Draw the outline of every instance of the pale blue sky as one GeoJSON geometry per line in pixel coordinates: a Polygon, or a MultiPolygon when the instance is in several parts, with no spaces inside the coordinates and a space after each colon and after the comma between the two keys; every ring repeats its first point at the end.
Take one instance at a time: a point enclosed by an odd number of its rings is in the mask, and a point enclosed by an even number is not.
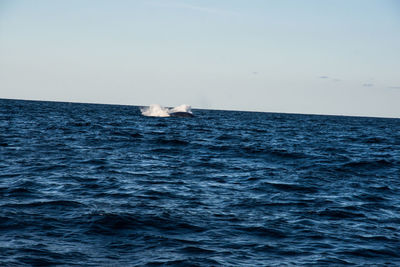
{"type": "Polygon", "coordinates": [[[400,0],[274,0],[213,0],[155,0],[109,1],[71,0],[67,1],[41,0],[0,0],[0,98],[30,99],[144,105],[155,103],[167,106],[174,106],[184,103],[200,108],[250,110],[280,112],[400,117],[400,0]]]}

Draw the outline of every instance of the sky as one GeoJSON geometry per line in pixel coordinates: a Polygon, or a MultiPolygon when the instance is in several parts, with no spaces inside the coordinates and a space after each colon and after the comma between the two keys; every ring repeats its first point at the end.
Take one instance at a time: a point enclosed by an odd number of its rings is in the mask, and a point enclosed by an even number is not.
{"type": "Polygon", "coordinates": [[[217,0],[133,0],[129,1],[77,0],[0,0],[0,98],[137,105],[160,104],[164,106],[190,105],[195,108],[295,113],[390,117],[400,118],[400,0],[217,0]]]}

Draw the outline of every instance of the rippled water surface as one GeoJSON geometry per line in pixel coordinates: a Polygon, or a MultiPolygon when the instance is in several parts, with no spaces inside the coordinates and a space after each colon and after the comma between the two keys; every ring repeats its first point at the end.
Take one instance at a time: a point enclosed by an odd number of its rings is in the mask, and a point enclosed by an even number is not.
{"type": "Polygon", "coordinates": [[[400,265],[400,119],[389,119],[199,110],[193,110],[195,118],[157,118],[140,116],[139,107],[0,100],[0,266],[36,265],[135,266],[204,266],[361,265],[400,265]]]}

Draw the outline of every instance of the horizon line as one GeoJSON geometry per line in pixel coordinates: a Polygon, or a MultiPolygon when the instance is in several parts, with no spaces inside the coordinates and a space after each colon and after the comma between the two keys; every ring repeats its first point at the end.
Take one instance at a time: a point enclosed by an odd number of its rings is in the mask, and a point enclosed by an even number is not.
{"type": "MultiPolygon", "coordinates": [[[[281,114],[294,115],[300,115],[321,116],[344,117],[367,118],[390,119],[400,119],[400,117],[390,117],[380,116],[358,115],[335,114],[313,113],[303,113],[272,111],[247,110],[231,109],[204,108],[194,107],[194,108],[190,105],[193,109],[202,110],[225,111],[242,112],[265,113],[281,114]]],[[[101,105],[127,106],[138,107],[145,107],[150,105],[125,104],[117,103],[112,103],[90,102],[71,101],[61,100],[55,100],[33,99],[11,98],[0,97],[0,100],[26,101],[39,102],[48,102],[63,103],[78,104],[101,105]]]]}

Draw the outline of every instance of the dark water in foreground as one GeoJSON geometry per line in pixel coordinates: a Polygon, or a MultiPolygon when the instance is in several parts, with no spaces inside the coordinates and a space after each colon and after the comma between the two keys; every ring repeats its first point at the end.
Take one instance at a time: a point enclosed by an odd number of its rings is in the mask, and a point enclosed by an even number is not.
{"type": "Polygon", "coordinates": [[[196,266],[347,265],[400,265],[400,119],[386,119],[199,110],[194,110],[195,118],[154,118],[141,116],[138,107],[0,100],[0,266],[36,265],[135,266],[196,266]]]}

